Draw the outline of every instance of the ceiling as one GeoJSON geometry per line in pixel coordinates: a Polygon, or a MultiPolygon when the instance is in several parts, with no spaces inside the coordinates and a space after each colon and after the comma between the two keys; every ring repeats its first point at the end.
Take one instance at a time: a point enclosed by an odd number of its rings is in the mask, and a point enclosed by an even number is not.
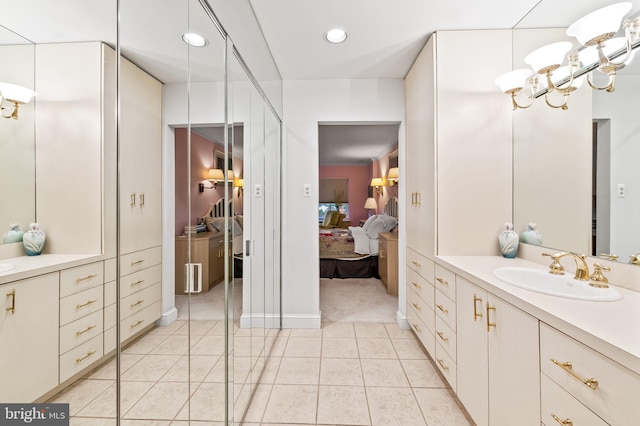
{"type": "Polygon", "coordinates": [[[339,124],[325,124],[321,123],[318,127],[319,143],[319,164],[324,166],[333,165],[370,165],[373,158],[379,158],[397,145],[398,139],[399,123],[339,124]]]}

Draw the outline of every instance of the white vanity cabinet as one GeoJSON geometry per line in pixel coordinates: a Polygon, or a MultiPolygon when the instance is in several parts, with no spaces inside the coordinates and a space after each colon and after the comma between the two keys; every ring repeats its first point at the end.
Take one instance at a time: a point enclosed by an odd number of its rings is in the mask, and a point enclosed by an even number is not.
{"type": "Polygon", "coordinates": [[[11,282],[0,286],[2,300],[0,314],[0,379],[3,384],[0,388],[0,401],[5,403],[34,401],[56,386],[58,382],[58,324],[59,274],[55,272],[27,279],[11,282]]]}
{"type": "Polygon", "coordinates": [[[456,279],[457,307],[457,395],[477,425],[540,425],[539,332],[539,324],[538,320],[480,287],[458,275],[456,279]]]}

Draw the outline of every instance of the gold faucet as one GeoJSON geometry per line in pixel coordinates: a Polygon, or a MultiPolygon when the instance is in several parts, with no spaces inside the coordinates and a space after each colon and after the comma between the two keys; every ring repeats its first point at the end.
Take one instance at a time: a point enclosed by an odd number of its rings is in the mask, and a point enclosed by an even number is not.
{"type": "Polygon", "coordinates": [[[589,280],[589,285],[598,288],[608,288],[608,279],[604,276],[602,272],[605,271],[607,272],[611,270],[608,266],[603,266],[596,262],[593,266],[594,272],[590,275],[589,280]]]}
{"type": "Polygon", "coordinates": [[[549,273],[556,275],[564,275],[564,268],[559,261],[562,257],[571,256],[574,258],[576,265],[576,270],[574,279],[585,281],[588,280],[590,275],[588,265],[586,261],[586,256],[583,254],[578,254],[571,252],[558,252],[553,254],[543,253],[543,256],[548,256],[552,258],[552,262],[549,273]]]}
{"type": "Polygon", "coordinates": [[[638,254],[632,255],[630,257],[629,264],[640,265],[640,253],[636,253],[638,254]]]}

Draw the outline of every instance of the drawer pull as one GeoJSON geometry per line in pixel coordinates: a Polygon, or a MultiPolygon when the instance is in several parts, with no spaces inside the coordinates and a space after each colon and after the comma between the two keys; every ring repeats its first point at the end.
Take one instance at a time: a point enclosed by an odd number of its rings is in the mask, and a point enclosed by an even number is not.
{"type": "Polygon", "coordinates": [[[76,334],[76,336],[79,336],[97,327],[97,325],[90,325],[85,329],[81,331],[77,331],[76,334]]]}
{"type": "Polygon", "coordinates": [[[448,338],[444,337],[444,333],[442,332],[436,332],[436,333],[440,338],[442,341],[447,342],[448,342],[448,338]]]}
{"type": "Polygon", "coordinates": [[[76,305],[76,309],[80,309],[81,308],[92,304],[98,301],[96,300],[98,299],[91,299],[84,303],[76,305]]]}
{"type": "Polygon", "coordinates": [[[596,390],[598,387],[598,383],[597,379],[593,378],[588,379],[584,379],[577,374],[573,371],[571,362],[561,362],[555,359],[551,358],[552,362],[574,377],[593,390],[596,390]]]}
{"type": "Polygon", "coordinates": [[[444,308],[445,307],[441,304],[436,304],[436,305],[443,313],[447,314],[448,312],[448,310],[444,308]]]}
{"type": "Polygon", "coordinates": [[[496,327],[496,323],[494,322],[490,322],[489,313],[489,311],[493,310],[495,313],[496,309],[496,308],[490,306],[489,302],[486,302],[486,317],[487,331],[490,332],[491,327],[496,327]]]}
{"type": "Polygon", "coordinates": [[[420,328],[417,324],[413,323],[412,324],[412,325],[417,332],[421,333],[421,329],[420,328]]]}
{"type": "Polygon", "coordinates": [[[131,325],[130,328],[134,328],[138,326],[139,325],[145,321],[141,319],[142,320],[139,320],[134,324],[131,325]]]}
{"type": "Polygon", "coordinates": [[[437,359],[437,361],[440,365],[442,369],[446,372],[448,372],[450,368],[444,365],[444,360],[442,359],[437,359]]]}
{"type": "Polygon", "coordinates": [[[419,286],[419,284],[415,282],[411,282],[411,283],[416,289],[420,289],[422,288],[420,284],[419,286]]]}
{"type": "Polygon", "coordinates": [[[139,305],[145,301],[142,299],[140,300],[139,300],[135,303],[130,305],[131,309],[132,308],[139,305]]]}
{"type": "Polygon", "coordinates": [[[412,261],[412,262],[416,267],[421,268],[421,264],[420,263],[416,261],[412,261]]]}
{"type": "Polygon", "coordinates": [[[11,306],[7,307],[6,306],[6,311],[11,311],[12,314],[15,314],[15,308],[16,290],[14,289],[13,288],[10,292],[6,293],[6,296],[12,298],[11,306]]]}
{"type": "Polygon", "coordinates": [[[559,417],[552,413],[551,415],[554,420],[558,423],[564,426],[573,426],[573,422],[569,418],[565,419],[564,420],[559,418],[559,417]]]}
{"type": "Polygon", "coordinates": [[[98,276],[94,274],[84,277],[78,278],[76,279],[76,283],[80,283],[78,282],[89,280],[98,276]]]}
{"type": "Polygon", "coordinates": [[[416,310],[421,311],[421,309],[420,305],[419,305],[416,303],[412,303],[412,304],[416,310]]]}
{"type": "Polygon", "coordinates": [[[443,279],[444,278],[436,277],[436,280],[442,284],[446,286],[448,286],[448,282],[443,279]]]}
{"type": "Polygon", "coordinates": [[[482,313],[478,313],[477,310],[477,302],[482,302],[482,298],[477,297],[477,296],[474,292],[474,321],[478,320],[476,319],[478,318],[482,318],[482,313]]]}
{"type": "Polygon", "coordinates": [[[89,352],[88,352],[82,357],[76,359],[76,363],[79,363],[90,357],[96,353],[96,351],[91,351],[89,352]]]}
{"type": "Polygon", "coordinates": [[[131,262],[131,266],[135,266],[140,264],[144,262],[144,259],[140,260],[134,261],[131,262]]]}
{"type": "Polygon", "coordinates": [[[137,285],[143,284],[144,280],[138,280],[138,281],[131,283],[130,286],[133,287],[137,285]]]}

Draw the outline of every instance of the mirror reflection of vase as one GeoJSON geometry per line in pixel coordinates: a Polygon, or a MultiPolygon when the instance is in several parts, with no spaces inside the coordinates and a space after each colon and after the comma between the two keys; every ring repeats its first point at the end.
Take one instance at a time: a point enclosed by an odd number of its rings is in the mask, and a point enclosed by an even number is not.
{"type": "Polygon", "coordinates": [[[19,224],[10,224],[10,228],[3,236],[3,243],[13,243],[22,241],[24,232],[20,229],[19,224]]]}
{"type": "Polygon", "coordinates": [[[40,255],[43,250],[46,238],[45,232],[39,229],[39,223],[30,223],[30,229],[24,233],[23,238],[23,243],[26,255],[31,256],[40,255]]]}

